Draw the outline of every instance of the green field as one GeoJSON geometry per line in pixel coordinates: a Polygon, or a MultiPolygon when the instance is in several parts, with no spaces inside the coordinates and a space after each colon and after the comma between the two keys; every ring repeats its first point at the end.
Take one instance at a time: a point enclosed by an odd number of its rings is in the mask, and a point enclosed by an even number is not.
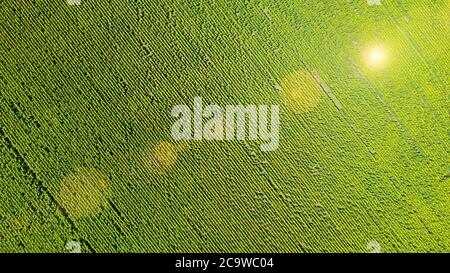
{"type": "Polygon", "coordinates": [[[0,252],[68,252],[67,242],[77,241],[85,252],[371,252],[373,243],[379,244],[382,252],[450,252],[449,77],[450,50],[449,2],[445,0],[381,0],[382,5],[370,5],[364,0],[257,0],[82,0],[80,5],[68,5],[65,0],[0,0],[0,252]],[[260,141],[199,141],[175,142],[169,130],[175,119],[170,114],[172,107],[179,104],[191,105],[195,96],[217,105],[280,105],[280,144],[276,151],[260,152],[260,141]]]}

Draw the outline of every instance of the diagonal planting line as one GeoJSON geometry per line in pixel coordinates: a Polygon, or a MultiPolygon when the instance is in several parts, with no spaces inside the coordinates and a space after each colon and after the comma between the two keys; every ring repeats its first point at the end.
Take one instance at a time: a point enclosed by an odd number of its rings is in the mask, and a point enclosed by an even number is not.
{"type": "MultiPolygon", "coordinates": [[[[411,46],[416,52],[419,56],[421,60],[428,69],[433,76],[437,79],[440,79],[439,73],[437,71],[434,65],[428,61],[419,45],[413,38],[410,32],[406,29],[402,28],[400,23],[392,14],[387,5],[383,5],[383,6],[386,11],[385,15],[389,17],[389,18],[393,24],[400,32],[405,38],[405,39],[411,46]]],[[[447,83],[440,80],[436,82],[440,83],[439,84],[443,89],[447,89],[447,83]]]]}
{"type": "MultiPolygon", "coordinates": [[[[32,181],[36,184],[40,192],[46,195],[57,208],[61,213],[64,217],[64,218],[69,224],[71,228],[76,233],[78,230],[72,220],[69,216],[66,210],[62,207],[51,193],[48,188],[44,185],[42,181],[37,178],[37,175],[17,149],[9,138],[4,131],[3,127],[0,127],[0,138],[3,138],[7,144],[7,148],[13,153],[21,164],[23,172],[31,177],[32,181]]],[[[83,241],[89,250],[93,253],[95,253],[95,251],[92,247],[87,241],[83,239],[83,241]]]]}
{"type": "MultiPolygon", "coordinates": [[[[397,117],[395,112],[387,102],[383,99],[382,95],[371,81],[371,80],[367,78],[365,74],[361,71],[351,57],[350,60],[353,65],[355,70],[364,82],[369,85],[370,88],[380,102],[385,108],[389,115],[396,123],[400,129],[404,138],[415,148],[417,148],[420,152],[421,148],[417,142],[410,133],[403,125],[397,117]]],[[[429,228],[424,221],[421,215],[414,210],[416,216],[430,235],[432,233],[429,228]]],[[[406,192],[402,190],[394,183],[394,185],[397,189],[397,190],[406,194],[406,192]]]]}
{"type": "Polygon", "coordinates": [[[12,152],[21,163],[23,172],[30,176],[33,182],[37,185],[39,190],[47,196],[56,206],[61,213],[62,213],[75,232],[77,230],[73,222],[68,215],[64,208],[61,206],[50,192],[46,186],[44,186],[42,181],[38,179],[36,174],[23,157],[18,150],[11,141],[4,131],[5,130],[0,126],[0,137],[4,139],[7,144],[7,148],[12,151],[12,152]]]}
{"type": "Polygon", "coordinates": [[[372,93],[374,94],[381,104],[385,109],[391,118],[395,121],[402,133],[403,137],[407,140],[412,144],[413,148],[417,148],[420,152],[421,148],[417,142],[410,133],[404,126],[401,121],[397,117],[397,115],[393,108],[385,101],[381,93],[377,88],[373,82],[368,78],[358,66],[351,56],[349,59],[355,71],[364,83],[367,84],[372,93]]]}
{"type": "Polygon", "coordinates": [[[308,66],[304,60],[305,59],[300,58],[301,63],[304,65],[305,69],[309,72],[316,82],[321,87],[324,92],[333,103],[337,109],[338,111],[342,111],[344,108],[343,106],[337,98],[331,91],[324,81],[321,79],[319,75],[308,66]]]}
{"type": "Polygon", "coordinates": [[[344,109],[344,108],[338,99],[334,95],[329,88],[325,83],[318,75],[316,72],[308,69],[311,74],[315,80],[321,87],[322,89],[333,103],[337,109],[338,110],[340,111],[344,109]]]}

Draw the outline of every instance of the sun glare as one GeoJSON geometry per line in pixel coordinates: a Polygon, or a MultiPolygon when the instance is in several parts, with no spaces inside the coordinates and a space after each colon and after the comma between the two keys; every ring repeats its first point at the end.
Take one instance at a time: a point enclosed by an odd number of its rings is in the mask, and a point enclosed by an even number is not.
{"type": "Polygon", "coordinates": [[[373,47],[368,49],[366,55],[366,62],[368,67],[374,68],[383,66],[386,62],[387,56],[386,50],[381,46],[376,46],[378,47],[373,47]]]}

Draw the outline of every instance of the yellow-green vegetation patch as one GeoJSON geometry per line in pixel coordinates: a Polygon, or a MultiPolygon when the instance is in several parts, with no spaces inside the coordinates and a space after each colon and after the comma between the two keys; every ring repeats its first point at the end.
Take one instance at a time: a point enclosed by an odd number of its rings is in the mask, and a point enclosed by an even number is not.
{"type": "Polygon", "coordinates": [[[84,217],[93,216],[105,209],[108,202],[108,190],[109,186],[108,179],[99,171],[94,168],[81,168],[68,175],[61,181],[58,194],[58,199],[62,207],[66,210],[70,217],[79,218],[84,217]]]}
{"type": "Polygon", "coordinates": [[[141,157],[141,161],[145,169],[151,173],[155,173],[167,170],[175,165],[180,155],[186,150],[187,150],[189,145],[187,141],[181,141],[176,144],[173,144],[166,141],[161,141],[161,142],[145,150],[141,157]]]}
{"type": "Polygon", "coordinates": [[[283,97],[284,103],[295,112],[307,112],[312,110],[319,104],[321,99],[322,89],[313,76],[308,70],[303,69],[295,71],[289,74],[282,80],[280,85],[281,89],[281,93],[283,97]]]}

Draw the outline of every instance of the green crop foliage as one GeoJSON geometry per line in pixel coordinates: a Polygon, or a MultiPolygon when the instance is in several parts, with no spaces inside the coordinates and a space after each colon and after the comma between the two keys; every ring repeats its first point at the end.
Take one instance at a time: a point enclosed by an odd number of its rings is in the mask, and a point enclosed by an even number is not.
{"type": "Polygon", "coordinates": [[[382,1],[382,6],[369,6],[366,1],[266,0],[161,0],[81,1],[81,5],[69,5],[65,0],[0,0],[0,252],[67,252],[66,243],[78,241],[83,252],[370,252],[370,242],[378,242],[384,252],[450,252],[448,98],[449,31],[448,24],[449,4],[446,0],[382,1]],[[196,96],[217,105],[280,104],[280,147],[274,152],[260,153],[258,141],[173,141],[169,132],[173,121],[169,111],[176,104],[191,104],[196,96]]]}

